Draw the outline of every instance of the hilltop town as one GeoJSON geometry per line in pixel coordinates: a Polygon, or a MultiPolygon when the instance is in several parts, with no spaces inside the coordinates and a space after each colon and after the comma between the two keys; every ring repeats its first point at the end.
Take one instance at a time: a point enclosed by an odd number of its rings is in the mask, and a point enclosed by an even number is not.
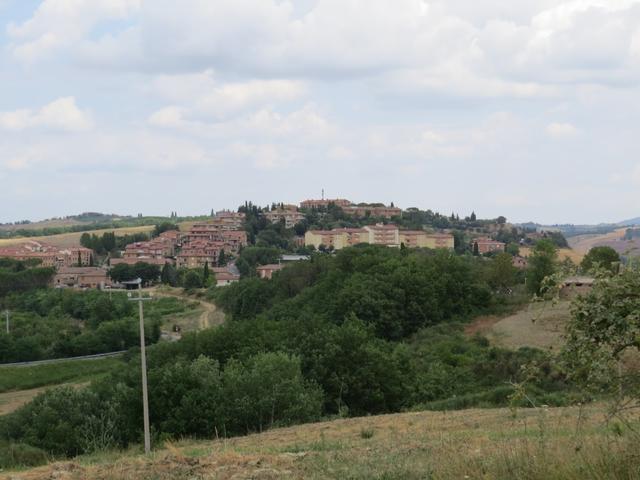
{"type": "MultiPolygon", "coordinates": [[[[154,217],[156,221],[164,220],[162,232],[119,236],[118,228],[103,234],[103,240],[112,244],[105,249],[100,239],[86,231],[79,237],[77,246],[58,247],[50,243],[47,237],[35,237],[0,247],[0,256],[17,260],[38,262],[45,267],[54,267],[57,272],[52,284],[57,287],[108,288],[119,284],[110,271],[142,264],[157,267],[158,280],[164,268],[187,269],[202,269],[206,266],[215,276],[217,285],[221,286],[238,281],[240,277],[236,262],[242,249],[252,245],[278,248],[281,253],[276,262],[253,265],[261,278],[269,278],[289,260],[305,258],[314,251],[329,252],[360,244],[382,245],[392,248],[413,248],[446,249],[460,253],[467,251],[477,255],[489,255],[509,251],[513,257],[513,265],[521,270],[527,267],[527,259],[519,254],[519,248],[531,245],[541,238],[552,237],[561,247],[567,244],[560,233],[518,227],[507,222],[504,216],[494,220],[478,220],[475,213],[463,218],[454,214],[447,216],[414,208],[402,209],[394,205],[354,203],[349,199],[307,199],[296,205],[279,203],[260,208],[248,202],[236,210],[221,210],[197,221],[179,222],[174,214],[164,219],[154,217]]],[[[91,218],[101,218],[100,214],[91,214],[91,218]]]]}

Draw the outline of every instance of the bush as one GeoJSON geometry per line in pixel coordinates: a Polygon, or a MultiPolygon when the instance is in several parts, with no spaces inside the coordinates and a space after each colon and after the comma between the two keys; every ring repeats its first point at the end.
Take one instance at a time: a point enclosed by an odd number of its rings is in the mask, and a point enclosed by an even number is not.
{"type": "Polygon", "coordinates": [[[19,467],[30,467],[42,465],[48,462],[48,456],[46,452],[38,448],[22,443],[0,443],[0,469],[11,469],[19,467]]]}

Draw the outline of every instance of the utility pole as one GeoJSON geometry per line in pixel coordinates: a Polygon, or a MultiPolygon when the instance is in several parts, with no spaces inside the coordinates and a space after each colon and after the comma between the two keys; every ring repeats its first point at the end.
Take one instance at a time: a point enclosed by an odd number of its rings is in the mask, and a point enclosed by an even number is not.
{"type": "MultiPolygon", "coordinates": [[[[150,436],[149,413],[148,399],[147,378],[146,355],[144,327],[143,301],[152,300],[150,297],[144,298],[142,296],[142,279],[137,279],[138,289],[138,298],[129,298],[130,301],[137,301],[139,304],[139,321],[140,337],[141,359],[142,386],[143,400],[143,412],[144,436],[145,454],[150,454],[150,436]]],[[[131,293],[129,293],[129,297],[131,297],[131,293]]]]}

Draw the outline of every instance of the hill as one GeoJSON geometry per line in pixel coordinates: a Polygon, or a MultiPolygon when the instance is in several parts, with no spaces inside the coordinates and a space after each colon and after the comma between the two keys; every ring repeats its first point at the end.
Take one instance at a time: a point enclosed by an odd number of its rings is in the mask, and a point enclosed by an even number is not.
{"type": "Polygon", "coordinates": [[[12,473],[2,478],[17,480],[64,479],[242,479],[328,479],[339,478],[362,479],[512,479],[636,478],[637,468],[634,446],[626,431],[615,433],[604,424],[605,409],[601,406],[525,409],[516,412],[508,409],[479,409],[450,412],[418,412],[328,421],[275,430],[239,438],[210,441],[186,441],[161,445],[148,458],[132,450],[128,452],[108,452],[66,461],[27,471],[12,473]]]}
{"type": "Polygon", "coordinates": [[[0,224],[0,231],[33,230],[37,230],[49,228],[53,228],[68,227],[82,225],[91,225],[116,221],[120,221],[128,219],[133,219],[133,217],[113,214],[105,214],[94,212],[86,212],[81,214],[64,217],[47,219],[35,222],[27,221],[4,224],[0,224]]]}
{"type": "Polygon", "coordinates": [[[620,226],[635,226],[640,225],[640,217],[636,217],[631,219],[622,221],[617,224],[620,226]]]}
{"type": "Polygon", "coordinates": [[[627,240],[624,238],[627,228],[619,228],[611,232],[604,234],[592,234],[575,236],[568,239],[570,245],[573,250],[584,255],[592,248],[598,246],[610,246],[620,254],[626,256],[636,256],[640,255],[640,239],[635,239],[627,240]]]}
{"type": "MultiPolygon", "coordinates": [[[[31,240],[39,241],[62,248],[80,246],[80,238],[83,233],[87,233],[94,234],[99,236],[107,232],[112,232],[119,236],[123,236],[127,234],[142,233],[148,233],[153,231],[155,225],[138,226],[114,228],[108,228],[96,230],[90,229],[71,232],[53,235],[4,238],[0,238],[0,247],[19,244],[31,240]]],[[[178,224],[182,231],[186,231],[196,221],[185,221],[178,224]]]]}

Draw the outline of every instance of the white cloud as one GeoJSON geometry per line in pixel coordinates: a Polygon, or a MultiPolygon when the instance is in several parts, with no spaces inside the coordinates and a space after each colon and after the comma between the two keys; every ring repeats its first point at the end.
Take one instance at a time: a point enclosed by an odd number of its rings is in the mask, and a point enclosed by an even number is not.
{"type": "Polygon", "coordinates": [[[284,103],[301,98],[307,91],[305,84],[300,81],[284,79],[260,80],[256,79],[242,82],[225,82],[216,80],[214,73],[210,69],[201,73],[181,75],[161,75],[155,79],[151,90],[164,98],[181,103],[188,107],[192,114],[203,116],[223,117],[247,110],[256,106],[273,105],[284,103]]]}
{"type": "Polygon", "coordinates": [[[581,132],[573,125],[569,123],[551,123],[546,127],[546,131],[551,137],[558,138],[569,138],[574,137],[581,132]]]}
{"type": "Polygon", "coordinates": [[[60,49],[72,47],[90,33],[95,25],[102,21],[118,19],[126,19],[140,8],[141,0],[44,0],[37,9],[31,18],[20,24],[9,24],[7,32],[11,42],[8,49],[21,61],[32,62],[42,58],[60,49]]]}
{"type": "MultiPolygon", "coordinates": [[[[164,72],[191,72],[211,69],[238,74],[254,73],[261,77],[282,78],[297,76],[319,79],[384,76],[391,90],[442,91],[465,96],[530,98],[558,94],[553,88],[575,83],[623,84],[640,82],[639,0],[536,0],[522,4],[492,0],[478,0],[470,9],[459,0],[396,0],[391,7],[388,0],[317,0],[304,10],[294,8],[292,3],[273,0],[184,0],[178,9],[171,0],[45,0],[29,21],[9,27],[10,48],[17,56],[33,60],[64,48],[70,50],[72,58],[95,67],[164,72]],[[105,20],[126,19],[130,21],[119,31],[115,28],[96,39],[93,30],[105,20]]],[[[288,98],[300,94],[300,85],[287,80],[255,80],[210,87],[202,107],[216,114],[238,108],[270,94],[288,98]]],[[[158,82],[199,82],[198,74],[192,78],[162,79],[158,82]]],[[[210,76],[203,76],[205,85],[213,80],[210,76]]]]}
{"type": "Polygon", "coordinates": [[[77,107],[74,97],[64,97],[56,100],[44,106],[36,112],[28,109],[23,109],[6,112],[0,112],[0,128],[16,131],[37,127],[57,130],[77,132],[91,129],[93,124],[90,114],[86,111],[81,110],[77,107]]]}

